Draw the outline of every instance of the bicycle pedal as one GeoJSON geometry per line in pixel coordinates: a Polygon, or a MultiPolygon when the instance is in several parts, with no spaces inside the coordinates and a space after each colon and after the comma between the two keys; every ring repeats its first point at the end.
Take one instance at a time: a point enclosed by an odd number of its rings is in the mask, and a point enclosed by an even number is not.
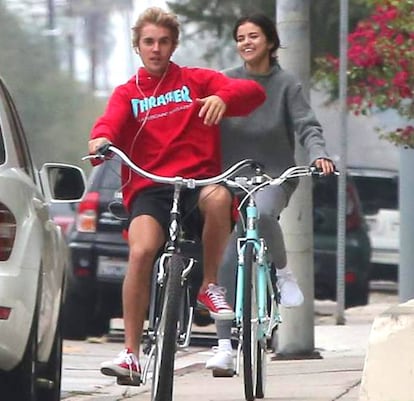
{"type": "Polygon", "coordinates": [[[212,372],[213,377],[233,377],[235,373],[234,369],[213,369],[212,372]]]}
{"type": "Polygon", "coordinates": [[[142,382],[140,377],[132,377],[132,380],[130,376],[119,376],[121,377],[117,377],[117,384],[119,385],[136,386],[140,386],[142,382]]]}

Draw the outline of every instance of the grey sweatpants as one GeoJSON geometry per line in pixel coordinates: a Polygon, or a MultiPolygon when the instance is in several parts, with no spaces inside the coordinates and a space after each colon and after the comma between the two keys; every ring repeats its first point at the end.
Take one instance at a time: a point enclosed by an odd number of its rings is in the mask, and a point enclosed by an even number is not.
{"type": "MultiPolygon", "coordinates": [[[[256,202],[260,216],[259,223],[259,235],[264,238],[276,268],[281,268],[285,267],[287,262],[285,246],[282,231],[278,219],[281,213],[288,203],[288,196],[285,190],[280,186],[268,186],[256,193],[256,202]]],[[[235,289],[237,266],[237,238],[240,234],[241,228],[239,223],[234,230],[227,246],[219,272],[219,284],[227,289],[226,297],[229,304],[234,307],[235,301],[235,289]]],[[[216,321],[218,338],[230,338],[231,322],[227,321],[216,321]]]]}

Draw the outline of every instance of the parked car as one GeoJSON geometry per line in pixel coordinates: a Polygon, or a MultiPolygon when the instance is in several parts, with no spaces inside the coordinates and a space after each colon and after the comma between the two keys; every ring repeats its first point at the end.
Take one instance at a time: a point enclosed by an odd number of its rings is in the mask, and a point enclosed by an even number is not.
{"type": "Polygon", "coordinates": [[[2,78],[0,78],[0,341],[0,395],[1,400],[36,401],[60,401],[61,368],[62,356],[61,316],[68,251],[60,227],[53,222],[49,208],[50,201],[79,201],[85,189],[85,180],[82,170],[73,166],[54,163],[48,163],[39,171],[35,168],[17,110],[2,78]],[[70,181],[71,186],[61,186],[64,181],[70,181]]]}
{"type": "MultiPolygon", "coordinates": [[[[315,298],[336,300],[337,273],[337,246],[338,180],[336,176],[321,177],[313,180],[314,222],[314,260],[315,282],[315,298]]],[[[371,248],[368,230],[361,207],[358,192],[351,176],[347,176],[346,191],[346,224],[345,247],[345,306],[347,307],[367,304],[369,296],[369,283],[371,266],[370,262],[371,248]]]]}
{"type": "Polygon", "coordinates": [[[122,316],[121,293],[121,287],[127,264],[128,250],[128,244],[123,235],[123,229],[126,222],[127,215],[122,204],[122,200],[120,176],[120,162],[114,159],[93,168],[88,181],[87,191],[83,199],[77,207],[73,228],[68,237],[70,261],[67,284],[67,295],[63,315],[63,334],[65,338],[80,339],[93,335],[100,335],[107,332],[111,318],[122,316]]]}
{"type": "Polygon", "coordinates": [[[373,266],[372,271],[372,278],[377,279],[391,279],[396,281],[398,278],[399,248],[400,217],[398,196],[399,190],[398,186],[399,178],[398,171],[391,169],[357,167],[353,166],[348,169],[349,173],[353,178],[361,200],[362,209],[369,227],[369,234],[371,241],[372,251],[371,262],[373,266]]]}

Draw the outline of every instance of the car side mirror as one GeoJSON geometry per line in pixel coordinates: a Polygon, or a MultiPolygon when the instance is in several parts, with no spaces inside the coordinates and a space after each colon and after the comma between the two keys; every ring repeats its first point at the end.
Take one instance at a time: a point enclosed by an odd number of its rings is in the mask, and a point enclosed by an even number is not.
{"type": "Polygon", "coordinates": [[[41,182],[46,199],[50,201],[78,202],[83,198],[86,188],[86,178],[83,170],[76,166],[59,163],[45,163],[40,171],[41,182]]]}

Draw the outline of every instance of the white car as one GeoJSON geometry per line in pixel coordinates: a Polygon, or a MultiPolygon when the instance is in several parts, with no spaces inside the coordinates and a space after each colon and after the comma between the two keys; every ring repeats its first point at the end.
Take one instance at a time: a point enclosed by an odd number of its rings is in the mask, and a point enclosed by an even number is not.
{"type": "Polygon", "coordinates": [[[372,248],[371,261],[373,266],[372,273],[372,278],[398,280],[400,217],[398,195],[399,191],[398,186],[398,171],[390,169],[380,168],[350,167],[348,170],[350,175],[352,175],[358,190],[363,210],[369,229],[369,234],[372,248]]]}
{"type": "Polygon", "coordinates": [[[65,271],[68,260],[67,246],[61,229],[52,219],[49,209],[50,202],[54,201],[59,202],[78,201],[82,198],[85,188],[85,178],[83,172],[78,167],[54,163],[44,165],[40,172],[35,169],[17,111],[4,82],[0,76],[0,399],[22,401],[60,401],[62,349],[61,324],[60,318],[64,292],[65,271]]]}

